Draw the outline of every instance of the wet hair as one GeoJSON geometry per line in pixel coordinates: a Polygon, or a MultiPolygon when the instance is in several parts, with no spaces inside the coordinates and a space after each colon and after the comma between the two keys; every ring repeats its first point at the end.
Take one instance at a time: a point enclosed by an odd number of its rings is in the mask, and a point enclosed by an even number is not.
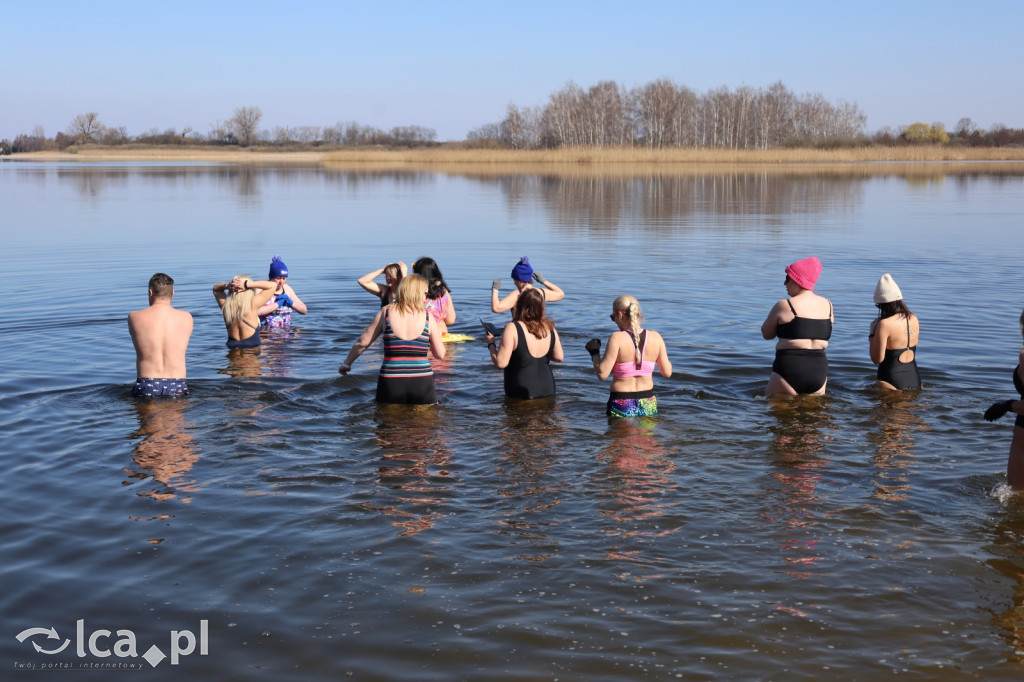
{"type": "Polygon", "coordinates": [[[403,278],[398,286],[397,297],[394,306],[397,310],[407,313],[414,313],[424,311],[425,296],[428,288],[428,284],[425,278],[417,274],[410,274],[403,278]]]}
{"type": "Polygon", "coordinates": [[[639,337],[643,320],[643,315],[639,303],[635,297],[628,295],[622,295],[615,299],[613,303],[613,311],[625,311],[630,324],[630,328],[629,332],[633,340],[635,348],[636,363],[639,365],[642,361],[639,337]]]}
{"type": "MultiPolygon", "coordinates": [[[[251,287],[245,290],[237,292],[229,291],[224,301],[222,308],[222,313],[225,323],[229,324],[235,321],[241,322],[244,318],[245,314],[251,311],[255,292],[251,287]]],[[[251,282],[252,278],[247,275],[236,275],[229,280],[229,282],[235,279],[247,280],[251,282]]]]}
{"type": "Polygon", "coordinates": [[[532,336],[539,338],[545,338],[554,327],[553,319],[545,317],[545,303],[543,294],[537,288],[531,288],[524,291],[518,298],[515,304],[513,319],[517,321],[522,321],[532,336]]]}
{"type": "Polygon", "coordinates": [[[442,273],[434,260],[428,257],[422,257],[413,264],[413,272],[423,277],[428,283],[428,288],[426,297],[435,300],[442,297],[445,292],[450,292],[450,289],[444,280],[442,273]]]}
{"type": "Polygon", "coordinates": [[[1024,337],[1024,311],[1022,311],[1019,321],[1020,324],[1022,337],[1024,337]]]}
{"type": "Polygon", "coordinates": [[[909,318],[911,312],[905,304],[903,299],[876,304],[879,311],[879,319],[884,319],[896,315],[909,318]]]}
{"type": "Polygon", "coordinates": [[[173,294],[173,286],[174,282],[171,277],[163,273],[156,273],[150,278],[148,287],[153,293],[154,297],[159,299],[170,298],[173,294]]]}

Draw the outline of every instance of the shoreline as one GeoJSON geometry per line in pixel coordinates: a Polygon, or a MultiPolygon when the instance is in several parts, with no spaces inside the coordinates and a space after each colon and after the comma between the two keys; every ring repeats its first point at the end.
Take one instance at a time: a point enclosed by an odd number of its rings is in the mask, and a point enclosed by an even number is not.
{"type": "Polygon", "coordinates": [[[3,158],[20,162],[134,163],[157,162],[188,163],[221,163],[241,166],[266,165],[325,167],[333,170],[394,171],[423,171],[473,175],[540,174],[576,175],[699,174],[726,172],[853,173],[863,175],[926,175],[975,172],[1024,173],[1024,148],[980,148],[937,146],[867,147],[830,150],[800,149],[757,150],[598,148],[576,148],[549,150],[462,149],[446,147],[402,150],[363,149],[280,151],[263,148],[149,147],[125,148],[90,146],[67,152],[34,152],[14,154],[3,158]]]}

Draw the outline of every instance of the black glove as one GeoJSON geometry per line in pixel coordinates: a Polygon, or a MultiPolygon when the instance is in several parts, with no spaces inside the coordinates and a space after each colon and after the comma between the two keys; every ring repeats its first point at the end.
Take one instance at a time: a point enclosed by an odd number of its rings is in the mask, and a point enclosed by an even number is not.
{"type": "Polygon", "coordinates": [[[545,281],[544,277],[539,272],[535,271],[533,274],[533,279],[537,282],[541,284],[545,281]]]}
{"type": "Polygon", "coordinates": [[[601,342],[598,338],[593,338],[586,343],[585,347],[592,357],[596,357],[600,352],[601,342]]]}
{"type": "Polygon", "coordinates": [[[491,287],[493,291],[499,291],[502,283],[502,279],[500,278],[498,279],[494,279],[492,282],[492,287],[491,287]]]}
{"type": "Polygon", "coordinates": [[[997,420],[1011,410],[1014,400],[1005,400],[993,404],[984,412],[984,419],[990,422],[997,420]]]}

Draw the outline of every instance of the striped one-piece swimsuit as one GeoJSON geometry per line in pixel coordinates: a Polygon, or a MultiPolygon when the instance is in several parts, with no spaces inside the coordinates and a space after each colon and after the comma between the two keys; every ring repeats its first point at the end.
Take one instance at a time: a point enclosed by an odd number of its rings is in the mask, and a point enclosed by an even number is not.
{"type": "Polygon", "coordinates": [[[390,323],[390,307],[385,312],[383,334],[384,356],[378,380],[376,402],[408,404],[430,404],[437,403],[433,372],[428,357],[430,347],[429,340],[429,318],[425,319],[424,328],[419,336],[411,340],[402,339],[395,335],[390,323]]]}

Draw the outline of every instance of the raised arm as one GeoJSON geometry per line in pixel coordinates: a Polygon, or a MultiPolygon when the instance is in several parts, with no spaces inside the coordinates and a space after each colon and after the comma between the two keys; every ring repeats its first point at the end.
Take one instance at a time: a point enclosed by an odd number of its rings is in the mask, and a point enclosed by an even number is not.
{"type": "Polygon", "coordinates": [[[565,296],[564,291],[557,286],[545,279],[543,275],[538,272],[534,272],[533,279],[543,286],[547,291],[545,298],[547,302],[554,302],[562,300],[565,296]]]}
{"type": "Polygon", "coordinates": [[[379,284],[374,280],[383,274],[385,269],[386,268],[382,267],[361,277],[357,280],[358,284],[368,292],[377,296],[381,296],[383,290],[379,284]]]}
{"type": "Polygon", "coordinates": [[[212,290],[214,296],[217,301],[219,307],[223,308],[230,286],[230,282],[219,282],[214,284],[212,290]]]}
{"type": "Polygon", "coordinates": [[[232,285],[236,290],[242,290],[253,289],[257,290],[254,297],[253,302],[254,309],[265,305],[273,297],[277,286],[275,282],[269,281],[243,280],[233,280],[232,285]]]}
{"type": "Polygon", "coordinates": [[[518,290],[514,290],[504,298],[499,300],[499,295],[498,290],[492,288],[491,297],[491,309],[493,313],[501,313],[509,310],[514,307],[519,295],[518,290]]]}

